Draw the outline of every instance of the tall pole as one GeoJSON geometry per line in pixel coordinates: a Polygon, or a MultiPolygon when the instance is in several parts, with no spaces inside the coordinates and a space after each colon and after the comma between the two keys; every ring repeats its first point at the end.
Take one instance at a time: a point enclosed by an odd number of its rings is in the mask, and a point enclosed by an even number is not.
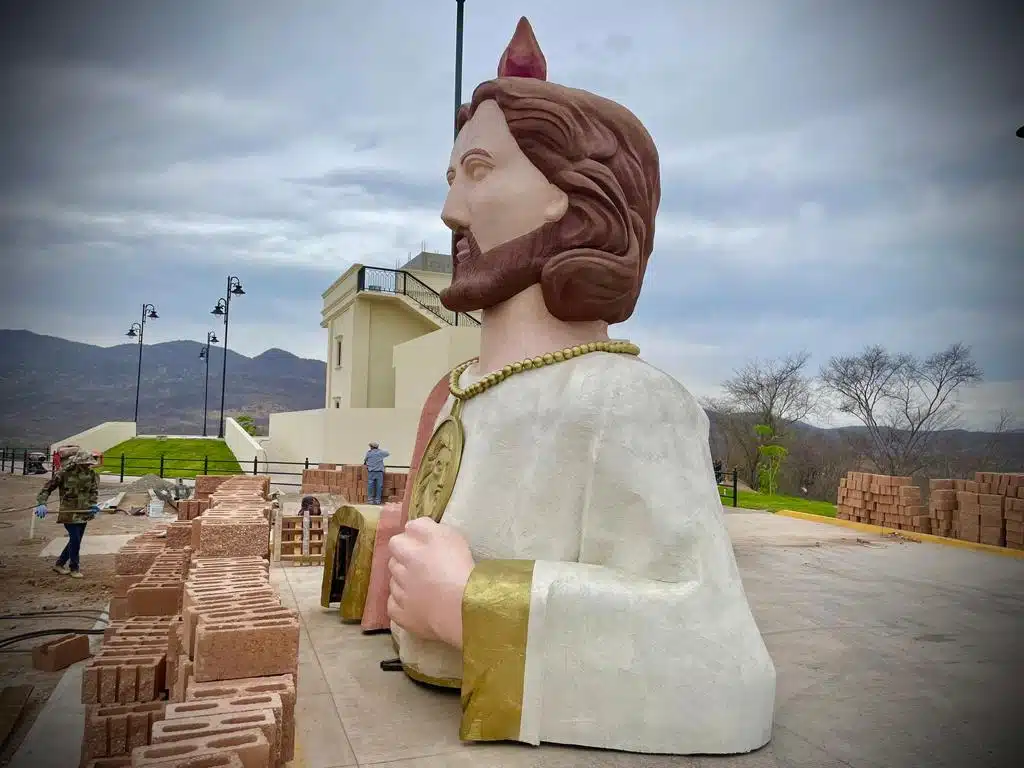
{"type": "Polygon", "coordinates": [[[228,347],[228,329],[231,293],[231,279],[229,276],[225,299],[224,314],[224,332],[223,349],[222,372],[222,386],[218,437],[223,439],[225,435],[224,428],[224,418],[226,387],[226,366],[228,347]]]}
{"type": "Polygon", "coordinates": [[[139,406],[141,382],[141,371],[143,350],[144,330],[147,319],[157,319],[158,317],[154,305],[147,303],[142,304],[141,323],[133,323],[127,335],[130,337],[138,336],[139,344],[137,375],[135,408],[134,415],[134,421],[137,430],[139,410],[139,406]]]}
{"type": "Polygon", "coordinates": [[[205,364],[204,395],[204,406],[203,429],[203,436],[206,437],[208,433],[207,429],[208,415],[208,393],[209,361],[211,347],[208,340],[206,347],[205,364]]]}
{"type": "Polygon", "coordinates": [[[212,332],[208,332],[207,337],[206,344],[202,355],[205,360],[204,397],[203,437],[208,436],[208,429],[207,425],[208,419],[208,390],[209,364],[211,347],[211,343],[216,340],[215,336],[212,332]]]}
{"type": "Polygon", "coordinates": [[[462,90],[463,48],[464,6],[465,0],[456,0],[457,4],[456,35],[455,64],[455,96],[454,115],[455,125],[454,134],[456,138],[458,133],[457,120],[457,115],[462,103],[462,90]]]}
{"type": "MultiPolygon", "coordinates": [[[[464,0],[456,0],[457,4],[456,33],[455,62],[455,99],[453,120],[454,128],[454,138],[458,137],[458,113],[462,103],[462,90],[463,48],[464,8],[464,0]]],[[[451,251],[454,270],[454,261],[458,235],[453,229],[451,244],[451,251]]]]}
{"type": "Polygon", "coordinates": [[[142,322],[140,325],[138,347],[138,356],[137,379],[134,418],[133,420],[136,426],[136,432],[138,432],[138,421],[141,379],[141,370],[143,350],[143,344],[144,330],[146,315],[145,305],[143,305],[142,318],[142,322]]]}
{"type": "Polygon", "coordinates": [[[228,339],[230,304],[232,296],[242,295],[246,292],[242,288],[239,278],[235,276],[228,276],[225,298],[219,301],[212,313],[219,316],[223,316],[224,328],[224,357],[222,363],[222,383],[220,417],[218,435],[222,440],[225,436],[224,429],[224,420],[226,385],[226,366],[228,347],[228,339]]]}

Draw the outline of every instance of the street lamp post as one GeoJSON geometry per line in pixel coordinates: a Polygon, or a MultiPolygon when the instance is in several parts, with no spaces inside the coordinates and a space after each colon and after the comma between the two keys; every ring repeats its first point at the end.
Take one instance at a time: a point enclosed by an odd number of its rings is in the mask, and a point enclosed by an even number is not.
{"type": "MultiPolygon", "coordinates": [[[[457,6],[456,31],[455,66],[455,99],[453,119],[454,129],[454,139],[458,134],[458,113],[462,103],[463,38],[464,16],[464,0],[456,0],[457,6]]],[[[458,237],[457,231],[453,230],[451,244],[451,254],[454,261],[458,237]]]]}
{"type": "Polygon", "coordinates": [[[455,64],[455,101],[454,118],[456,125],[454,133],[456,138],[458,133],[457,122],[457,115],[462,103],[462,93],[463,43],[464,7],[465,0],[456,0],[457,4],[456,35],[455,64]]]}
{"type": "Polygon", "coordinates": [[[231,297],[245,294],[238,277],[228,275],[226,293],[224,299],[219,299],[211,314],[216,316],[223,317],[224,329],[224,355],[222,369],[222,385],[220,415],[218,437],[224,439],[224,417],[226,386],[226,370],[229,316],[231,297]]]}
{"type": "Polygon", "coordinates": [[[214,332],[208,332],[205,346],[201,349],[199,357],[205,361],[204,396],[203,437],[207,436],[208,386],[209,366],[211,344],[219,343],[214,332]]]}
{"type": "Polygon", "coordinates": [[[158,319],[158,315],[153,304],[142,304],[141,322],[132,323],[129,330],[126,334],[129,338],[138,338],[138,360],[136,394],[134,417],[134,422],[138,427],[139,402],[144,334],[144,330],[147,319],[158,319]]]}

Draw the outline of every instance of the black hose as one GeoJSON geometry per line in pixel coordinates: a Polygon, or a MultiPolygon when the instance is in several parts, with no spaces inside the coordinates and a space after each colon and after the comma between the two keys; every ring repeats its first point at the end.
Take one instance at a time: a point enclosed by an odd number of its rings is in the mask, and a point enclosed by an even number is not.
{"type": "Polygon", "coordinates": [[[0,639],[0,649],[7,648],[7,646],[26,640],[52,635],[80,634],[83,635],[103,635],[105,630],[101,629],[62,628],[60,629],[50,629],[24,633],[6,638],[0,639]]]}
{"type": "Polygon", "coordinates": [[[13,620],[25,618],[52,616],[75,615],[80,615],[84,617],[95,617],[99,620],[106,620],[107,611],[103,609],[65,609],[63,610],[49,610],[0,615],[0,620],[13,620]]]}
{"type": "Polygon", "coordinates": [[[0,616],[0,622],[9,621],[24,621],[29,622],[43,620],[52,616],[53,619],[73,619],[88,620],[108,624],[109,620],[105,617],[94,614],[73,612],[63,612],[59,614],[46,614],[15,616],[0,616]]]}

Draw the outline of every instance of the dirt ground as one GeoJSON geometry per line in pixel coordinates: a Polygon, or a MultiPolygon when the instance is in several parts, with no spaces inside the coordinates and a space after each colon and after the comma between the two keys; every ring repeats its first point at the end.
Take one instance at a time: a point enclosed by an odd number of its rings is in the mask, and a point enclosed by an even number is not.
{"type": "MultiPolygon", "coordinates": [[[[91,629],[111,598],[115,555],[84,555],[81,564],[84,579],[74,580],[51,571],[52,559],[38,556],[49,541],[66,536],[63,526],[56,523],[57,493],[50,497],[51,514],[43,521],[37,520],[33,540],[28,539],[35,497],[48,476],[0,475],[0,638],[0,687],[25,684],[34,685],[32,696],[17,726],[0,752],[0,766],[6,766],[63,673],[48,674],[32,669],[31,648],[59,635],[29,639],[7,646],[2,646],[3,640],[25,633],[48,629],[76,631],[91,629]],[[48,615],[28,617],[24,614],[44,612],[48,615]]],[[[102,513],[87,528],[86,537],[104,534],[128,534],[142,532],[153,524],[148,518],[102,513]]],[[[104,484],[101,488],[101,501],[114,495],[124,487],[104,484]]]]}

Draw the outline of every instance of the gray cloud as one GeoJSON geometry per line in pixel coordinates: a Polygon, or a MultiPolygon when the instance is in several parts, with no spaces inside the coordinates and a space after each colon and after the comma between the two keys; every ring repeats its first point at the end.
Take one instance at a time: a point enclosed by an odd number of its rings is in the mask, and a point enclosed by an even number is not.
{"type": "MultiPolygon", "coordinates": [[[[815,362],[876,342],[923,354],[958,339],[972,344],[993,385],[976,393],[971,416],[981,425],[1003,403],[1017,404],[1024,374],[1020,221],[1024,220],[1024,144],[1013,137],[1024,101],[1024,60],[1013,38],[1021,11],[910,0],[904,3],[734,0],[709,5],[648,0],[640,13],[616,0],[524,0],[514,8],[467,3],[464,95],[490,76],[520,13],[530,16],[546,52],[552,79],[619,99],[645,121],[660,146],[664,188],[654,256],[637,314],[619,331],[637,337],[647,357],[705,393],[746,359],[809,349],[815,362]]],[[[136,297],[159,295],[166,336],[202,336],[225,274],[241,274],[253,299],[230,339],[249,354],[275,343],[310,357],[326,355],[317,316],[319,293],[354,260],[391,266],[421,246],[446,249],[449,238],[439,219],[451,135],[453,10],[426,3],[206,2],[58,4],[39,0],[0,23],[0,98],[8,108],[0,151],[0,251],[6,275],[0,323],[111,344],[134,317],[136,297]],[[59,263],[66,279],[56,286],[49,277],[59,263]]]]}

